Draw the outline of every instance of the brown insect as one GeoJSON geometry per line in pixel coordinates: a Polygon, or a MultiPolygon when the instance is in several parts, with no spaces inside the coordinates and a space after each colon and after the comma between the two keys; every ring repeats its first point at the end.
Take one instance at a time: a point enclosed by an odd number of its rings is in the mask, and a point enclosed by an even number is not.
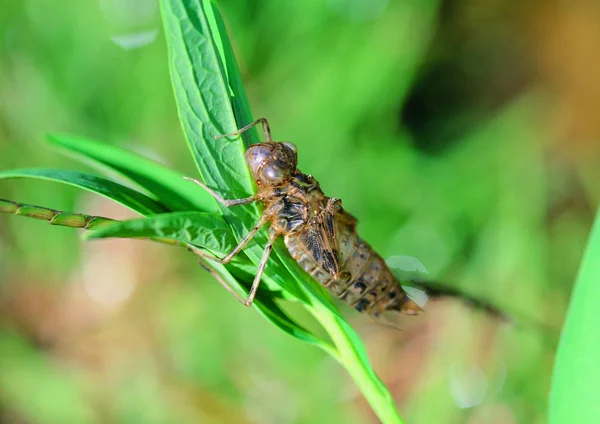
{"type": "Polygon", "coordinates": [[[248,307],[252,304],[275,240],[282,235],[291,255],[304,270],[336,296],[357,310],[376,317],[386,311],[396,311],[407,314],[416,314],[422,309],[409,298],[382,258],[356,232],[357,219],[344,210],[339,199],[327,197],[321,190],[318,182],[311,176],[303,173],[297,169],[297,149],[292,143],[272,141],[268,120],[261,118],[235,132],[217,137],[237,136],[258,124],[263,124],[266,141],[251,145],[245,153],[245,158],[258,189],[256,194],[247,198],[227,200],[201,182],[188,178],[205,189],[218,201],[226,207],[246,204],[258,201],[264,204],[264,210],[258,222],[231,252],[221,260],[198,249],[192,250],[199,255],[225,265],[246,246],[264,224],[270,223],[269,238],[248,296],[244,300],[219,278],[219,281],[241,302],[248,307]]]}

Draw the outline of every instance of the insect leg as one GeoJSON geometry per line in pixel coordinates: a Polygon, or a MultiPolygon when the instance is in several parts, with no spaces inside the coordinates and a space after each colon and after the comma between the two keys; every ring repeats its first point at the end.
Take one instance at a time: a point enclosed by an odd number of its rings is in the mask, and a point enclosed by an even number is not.
{"type": "MultiPolygon", "coordinates": [[[[262,255],[257,271],[247,298],[245,300],[229,286],[217,272],[204,263],[204,259],[200,259],[199,264],[206,270],[230,293],[241,303],[248,307],[252,305],[262,278],[266,264],[272,251],[273,244],[278,235],[274,233],[271,233],[269,240],[262,255]]],[[[189,249],[193,252],[198,254],[193,246],[189,246],[189,249]]],[[[199,252],[203,253],[200,256],[206,257],[202,251],[199,252]]],[[[213,258],[207,257],[208,260],[213,258]]]]}
{"type": "Polygon", "coordinates": [[[200,181],[189,177],[184,177],[185,180],[191,181],[203,188],[210,194],[220,203],[226,207],[228,207],[245,204],[251,203],[257,200],[257,196],[255,195],[246,198],[236,199],[225,199],[218,193],[210,188],[200,181]]]}
{"type": "Polygon", "coordinates": [[[261,217],[257,223],[246,235],[232,251],[223,258],[219,258],[212,255],[213,254],[208,253],[203,250],[192,245],[188,246],[188,249],[195,254],[202,257],[219,263],[224,265],[231,261],[231,259],[237,255],[248,243],[256,234],[260,229],[269,219],[271,215],[264,213],[261,217]]]}
{"type": "Polygon", "coordinates": [[[250,124],[245,126],[234,132],[226,134],[220,135],[213,138],[217,139],[227,137],[233,137],[241,135],[244,132],[261,123],[263,126],[265,136],[265,140],[268,142],[272,141],[270,129],[268,122],[266,118],[260,118],[250,124]]]}
{"type": "Polygon", "coordinates": [[[239,295],[236,291],[231,288],[227,282],[223,279],[221,275],[217,273],[214,269],[210,268],[205,262],[205,260],[201,258],[199,261],[200,266],[211,274],[229,293],[233,295],[236,300],[245,305],[247,301],[239,295]]]}
{"type": "Polygon", "coordinates": [[[255,277],[247,299],[243,303],[247,306],[251,306],[256,295],[266,264],[268,260],[273,247],[273,243],[278,236],[278,234],[271,232],[269,237],[269,241],[266,246],[262,256],[258,267],[256,276],[255,277]]]}

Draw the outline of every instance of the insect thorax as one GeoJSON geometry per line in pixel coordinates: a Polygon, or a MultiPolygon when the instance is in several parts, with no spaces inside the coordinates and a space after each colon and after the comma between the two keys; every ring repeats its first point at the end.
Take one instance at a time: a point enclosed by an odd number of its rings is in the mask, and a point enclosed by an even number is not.
{"type": "Polygon", "coordinates": [[[272,229],[285,236],[301,231],[305,226],[314,212],[315,207],[313,199],[315,190],[323,199],[324,197],[320,190],[317,182],[311,177],[297,172],[292,179],[285,186],[277,188],[265,190],[262,194],[265,199],[266,206],[272,217],[271,222],[272,229]]]}
{"type": "Polygon", "coordinates": [[[285,184],[274,188],[265,188],[260,194],[266,206],[266,213],[270,216],[271,230],[283,236],[287,249],[299,265],[317,281],[329,289],[331,293],[361,312],[365,312],[376,316],[386,310],[409,311],[406,306],[409,301],[399,284],[380,256],[356,234],[356,219],[342,209],[339,200],[330,198],[324,195],[314,178],[297,172],[292,179],[285,184]]]}
{"type": "Polygon", "coordinates": [[[285,235],[299,231],[305,226],[308,221],[309,212],[309,208],[305,199],[291,195],[284,194],[279,197],[269,205],[269,209],[272,213],[271,228],[277,232],[285,235]]]}

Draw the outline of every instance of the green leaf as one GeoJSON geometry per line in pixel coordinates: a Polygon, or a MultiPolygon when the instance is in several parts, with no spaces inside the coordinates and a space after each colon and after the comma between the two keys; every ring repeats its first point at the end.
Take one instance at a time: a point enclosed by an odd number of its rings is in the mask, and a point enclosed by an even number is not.
{"type": "Polygon", "coordinates": [[[0,171],[0,179],[21,178],[32,178],[63,183],[90,191],[108,198],[117,202],[143,215],[150,215],[158,213],[167,212],[168,210],[165,206],[144,194],[122,185],[104,178],[89,174],[74,171],[43,169],[17,169],[15,170],[0,171]]]}
{"type": "MultiPolygon", "coordinates": [[[[253,191],[253,184],[244,157],[244,146],[240,138],[234,140],[227,138],[215,140],[215,136],[236,131],[238,127],[232,105],[244,105],[241,101],[232,102],[233,97],[240,99],[246,98],[243,94],[234,95],[225,69],[235,70],[234,65],[225,66],[223,61],[235,61],[233,57],[222,56],[232,49],[224,47],[227,40],[215,37],[219,29],[211,27],[207,16],[211,16],[211,22],[216,25],[218,13],[210,1],[181,1],[167,0],[160,2],[169,52],[171,77],[184,133],[200,172],[206,182],[227,198],[248,197],[253,191]]],[[[256,204],[223,209],[237,240],[241,240],[260,218],[256,204]]],[[[285,268],[274,254],[267,266],[267,273],[272,276],[295,297],[302,298],[303,294],[293,282],[285,268]]],[[[255,264],[259,263],[268,237],[261,231],[244,251],[255,264]]],[[[251,121],[249,110],[240,110],[237,115],[242,116],[251,121]]]]}
{"type": "MultiPolygon", "coordinates": [[[[246,197],[252,193],[252,185],[244,157],[241,139],[234,140],[226,139],[214,140],[216,136],[236,131],[238,127],[231,101],[231,88],[225,72],[226,67],[208,22],[206,11],[214,13],[209,1],[179,1],[165,0],[160,2],[169,53],[171,76],[179,114],[187,141],[201,174],[209,186],[216,188],[226,197],[246,197]]],[[[231,213],[251,225],[252,215],[257,215],[253,207],[235,208],[231,213]]]]}
{"type": "Polygon", "coordinates": [[[221,215],[201,212],[176,212],[154,215],[150,217],[116,222],[101,229],[84,234],[84,239],[96,239],[113,237],[126,238],[166,238],[188,243],[208,249],[214,253],[223,256],[233,249],[236,243],[229,225],[221,215]]]}
{"type": "Polygon", "coordinates": [[[549,409],[549,423],[554,424],[570,423],[585,424],[597,424],[600,419],[600,403],[598,403],[598,392],[600,388],[600,333],[598,325],[598,305],[600,305],[600,212],[598,212],[571,297],[570,304],[558,349],[553,373],[549,409]]]}
{"type": "MultiPolygon", "coordinates": [[[[253,121],[247,97],[243,85],[240,73],[227,32],[219,11],[215,3],[206,0],[204,8],[213,35],[226,76],[230,89],[230,97],[236,121],[240,127],[253,121]]],[[[246,146],[260,141],[255,128],[245,132],[242,136],[246,146]]]]}
{"type": "MultiPolygon", "coordinates": [[[[321,348],[338,360],[338,355],[334,346],[328,341],[310,332],[298,323],[279,307],[279,305],[274,301],[275,293],[269,290],[262,290],[262,288],[257,293],[254,304],[259,313],[274,325],[286,333],[302,341],[313,344],[321,348]]],[[[208,264],[217,272],[232,286],[240,285],[229,272],[221,273],[225,269],[222,265],[215,263],[208,264]]],[[[234,271],[239,265],[233,265],[234,271]]],[[[246,287],[249,288],[249,281],[246,287]]],[[[245,269],[244,272],[249,272],[245,269]]]]}
{"type": "Polygon", "coordinates": [[[146,190],[174,211],[197,210],[208,212],[217,212],[218,209],[214,200],[208,193],[192,183],[183,179],[183,175],[142,156],[121,148],[107,144],[83,138],[60,134],[51,134],[47,136],[50,143],[73,154],[77,159],[88,159],[94,164],[110,169],[127,178],[146,190]]]}
{"type": "MultiPolygon", "coordinates": [[[[241,138],[213,140],[215,136],[232,132],[252,121],[233,55],[216,6],[209,0],[161,0],[161,9],[169,52],[171,76],[180,117],[185,135],[200,172],[207,184],[218,191],[226,198],[247,197],[252,191],[252,182],[244,159],[241,138]]],[[[265,277],[278,279],[283,289],[299,299],[326,328],[335,344],[335,350],[328,351],[347,368],[379,417],[387,423],[401,423],[390,394],[375,374],[367,359],[364,347],[360,339],[340,315],[323,288],[310,278],[278,243],[265,271],[265,277]]],[[[258,219],[259,213],[254,205],[223,210],[237,240],[244,236],[258,219]]],[[[244,251],[255,264],[259,262],[266,237],[261,233],[252,244],[244,251]]],[[[254,143],[257,139],[254,132],[248,136],[254,143]]]]}
{"type": "MultiPolygon", "coordinates": [[[[176,240],[205,248],[218,255],[222,256],[230,252],[235,245],[235,240],[228,224],[221,215],[198,212],[177,212],[173,213],[156,215],[151,217],[117,222],[104,226],[97,230],[86,233],[83,238],[90,239],[96,239],[112,237],[131,238],[155,238],[176,240]]],[[[332,351],[331,344],[320,338],[310,333],[288,316],[272,299],[272,293],[265,287],[257,296],[255,305],[262,315],[283,331],[303,341],[315,344],[327,351],[332,351]]],[[[214,269],[233,287],[240,287],[239,282],[233,278],[225,267],[217,263],[206,261],[207,265],[214,269]]],[[[235,268],[240,266],[239,262],[248,262],[242,253],[236,257],[237,263],[229,266],[235,268]]],[[[247,288],[251,282],[251,278],[244,286],[247,288]]]]}
{"type": "Polygon", "coordinates": [[[268,293],[262,292],[257,294],[256,301],[259,312],[268,320],[286,333],[302,341],[316,345],[325,351],[339,361],[340,359],[336,347],[329,342],[308,331],[297,323],[286,313],[279,307],[268,293]]]}
{"type": "MultiPolygon", "coordinates": [[[[218,24],[221,20],[217,9],[213,2],[206,0],[200,2],[189,0],[183,1],[167,0],[161,2],[163,18],[171,65],[171,73],[176,100],[183,129],[201,174],[207,183],[227,198],[247,197],[252,191],[253,184],[244,157],[244,146],[240,138],[233,140],[229,138],[214,140],[215,136],[236,131],[240,127],[252,121],[236,66],[227,63],[236,63],[228,39],[221,38],[218,24]],[[246,122],[236,123],[235,116],[243,116],[246,122]],[[233,107],[242,108],[234,113],[233,107]]],[[[298,282],[308,285],[313,294],[337,313],[337,309],[323,293],[281,247],[279,242],[267,265],[266,273],[274,278],[285,290],[298,299],[306,298],[298,286],[298,282]],[[294,276],[302,275],[299,279],[290,278],[290,269],[294,269],[294,276]]],[[[224,213],[238,241],[242,239],[259,219],[259,212],[255,204],[224,209],[224,213]]],[[[258,266],[268,237],[261,231],[243,252],[258,266]]]]}

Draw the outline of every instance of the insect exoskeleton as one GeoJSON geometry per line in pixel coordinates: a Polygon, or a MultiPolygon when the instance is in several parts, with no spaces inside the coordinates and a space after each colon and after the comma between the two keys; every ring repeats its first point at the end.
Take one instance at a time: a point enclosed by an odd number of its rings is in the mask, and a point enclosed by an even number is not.
{"type": "Polygon", "coordinates": [[[312,176],[304,174],[297,169],[297,148],[291,142],[273,142],[267,120],[262,118],[233,133],[217,137],[236,136],[258,124],[263,124],[266,141],[251,145],[245,153],[245,158],[257,187],[257,193],[247,198],[227,200],[201,182],[192,180],[204,188],[226,207],[259,201],[265,205],[264,211],[257,223],[232,251],[222,259],[216,258],[200,250],[193,250],[201,256],[225,264],[244,248],[264,224],[270,223],[269,241],[265,247],[250,293],[245,300],[236,294],[218,277],[219,281],[243,303],[248,306],[252,304],[275,239],[282,235],[291,255],[314,279],[329,289],[331,293],[360,311],[376,317],[386,311],[397,311],[408,314],[417,314],[421,308],[408,297],[381,257],[356,234],[356,219],[342,208],[340,199],[326,197],[312,176]]]}

